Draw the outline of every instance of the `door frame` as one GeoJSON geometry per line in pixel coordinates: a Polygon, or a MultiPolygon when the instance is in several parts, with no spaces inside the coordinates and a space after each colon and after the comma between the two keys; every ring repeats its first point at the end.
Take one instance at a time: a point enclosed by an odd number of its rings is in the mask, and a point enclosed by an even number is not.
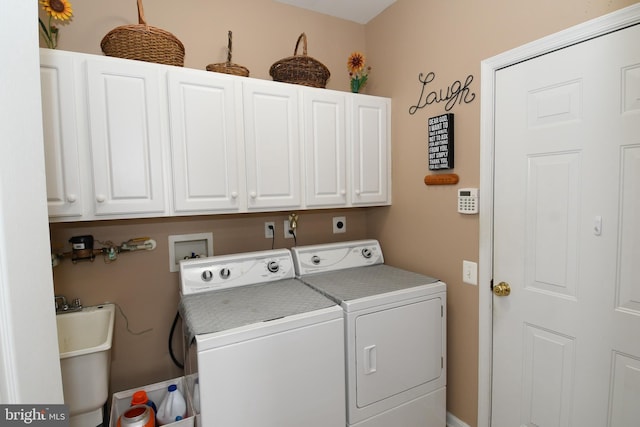
{"type": "Polygon", "coordinates": [[[479,207],[479,345],[478,372],[478,427],[491,427],[492,381],[492,293],[490,289],[493,271],[493,204],[494,176],[495,82],[497,70],[621,29],[640,23],[640,3],[638,3],[538,40],[482,61],[481,66],[480,193],[483,197],[479,207]]]}

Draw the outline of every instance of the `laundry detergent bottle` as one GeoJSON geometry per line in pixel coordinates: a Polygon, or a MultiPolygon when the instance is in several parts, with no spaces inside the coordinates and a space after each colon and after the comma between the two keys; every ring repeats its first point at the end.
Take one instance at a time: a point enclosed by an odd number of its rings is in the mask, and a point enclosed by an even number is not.
{"type": "Polygon", "coordinates": [[[134,393],[131,400],[131,406],[138,405],[146,405],[150,407],[153,411],[153,416],[155,420],[155,417],[157,412],[157,408],[154,402],[148,398],[147,392],[143,390],[139,390],[134,393]]]}
{"type": "Polygon", "coordinates": [[[186,402],[182,394],[175,384],[173,384],[168,387],[168,392],[158,408],[156,415],[156,420],[159,426],[172,423],[186,417],[186,402]]]}

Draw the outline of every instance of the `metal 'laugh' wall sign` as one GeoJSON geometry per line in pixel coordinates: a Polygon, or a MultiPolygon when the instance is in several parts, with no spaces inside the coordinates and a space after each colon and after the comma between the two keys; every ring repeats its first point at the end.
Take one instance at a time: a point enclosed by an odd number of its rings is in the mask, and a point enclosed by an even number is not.
{"type": "Polygon", "coordinates": [[[451,113],[428,118],[428,142],[429,164],[429,170],[453,169],[454,165],[454,125],[453,120],[455,116],[451,113]]]}
{"type": "Polygon", "coordinates": [[[408,112],[412,115],[418,111],[432,104],[437,104],[444,103],[445,111],[450,111],[456,104],[469,103],[475,100],[476,94],[470,90],[470,86],[474,79],[473,75],[468,75],[463,84],[459,79],[455,81],[445,89],[440,89],[428,90],[427,85],[435,80],[436,76],[435,72],[430,72],[425,75],[423,73],[419,73],[418,79],[422,86],[417,104],[410,107],[408,112]]]}

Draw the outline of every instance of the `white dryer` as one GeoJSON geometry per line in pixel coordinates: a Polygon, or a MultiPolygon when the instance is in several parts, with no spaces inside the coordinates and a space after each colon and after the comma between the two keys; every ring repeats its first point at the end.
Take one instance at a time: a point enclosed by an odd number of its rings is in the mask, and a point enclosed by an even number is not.
{"type": "Polygon", "coordinates": [[[344,310],[346,339],[347,403],[347,425],[362,427],[444,427],[446,423],[446,284],[434,278],[385,265],[380,245],[375,239],[340,243],[298,247],[292,249],[297,275],[307,284],[340,304],[344,310]]]}
{"type": "Polygon", "coordinates": [[[295,278],[292,256],[288,250],[271,250],[182,261],[180,265],[181,300],[179,308],[184,324],[187,355],[185,360],[196,359],[194,366],[186,366],[187,374],[198,373],[202,427],[249,427],[344,427],[346,423],[344,349],[344,323],[341,307],[295,278]]]}

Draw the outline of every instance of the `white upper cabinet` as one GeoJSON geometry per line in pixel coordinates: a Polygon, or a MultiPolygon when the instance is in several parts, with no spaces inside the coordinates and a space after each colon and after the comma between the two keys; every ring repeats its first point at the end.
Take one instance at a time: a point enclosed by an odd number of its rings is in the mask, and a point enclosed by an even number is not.
{"type": "Polygon", "coordinates": [[[40,71],[41,77],[42,107],[45,153],[46,182],[49,216],[65,217],[82,215],[83,211],[76,119],[74,75],[74,65],[72,56],[63,54],[51,55],[52,50],[42,49],[40,71]]]}
{"type": "Polygon", "coordinates": [[[345,94],[340,92],[317,89],[307,89],[302,92],[304,167],[304,174],[306,205],[310,207],[334,207],[347,206],[347,151],[345,94]]]}
{"type": "Polygon", "coordinates": [[[204,73],[191,70],[176,69],[168,72],[169,105],[171,129],[171,143],[173,166],[174,211],[177,213],[217,211],[237,211],[240,207],[240,192],[238,142],[239,141],[237,95],[242,91],[240,82],[218,73],[204,73]]]}
{"type": "Polygon", "coordinates": [[[68,221],[274,211],[386,205],[391,204],[390,99],[356,94],[103,56],[41,49],[41,74],[48,203],[50,221],[68,221]]]}
{"type": "Polygon", "coordinates": [[[300,188],[301,184],[300,167],[300,146],[298,100],[298,89],[295,85],[280,84],[247,79],[243,84],[244,144],[246,152],[246,173],[249,210],[274,210],[282,208],[296,208],[301,206],[300,188]]]}
{"type": "Polygon", "coordinates": [[[391,172],[390,151],[390,99],[368,96],[352,96],[351,121],[352,164],[351,169],[352,185],[351,196],[353,205],[378,205],[391,204],[391,193],[390,176],[391,172]]]}
{"type": "Polygon", "coordinates": [[[166,142],[166,131],[162,120],[166,115],[166,98],[162,96],[164,88],[162,81],[163,75],[159,66],[138,61],[128,61],[110,58],[100,59],[96,57],[87,61],[87,85],[91,155],[91,164],[93,168],[95,215],[130,214],[161,214],[165,213],[163,146],[166,142]]]}

